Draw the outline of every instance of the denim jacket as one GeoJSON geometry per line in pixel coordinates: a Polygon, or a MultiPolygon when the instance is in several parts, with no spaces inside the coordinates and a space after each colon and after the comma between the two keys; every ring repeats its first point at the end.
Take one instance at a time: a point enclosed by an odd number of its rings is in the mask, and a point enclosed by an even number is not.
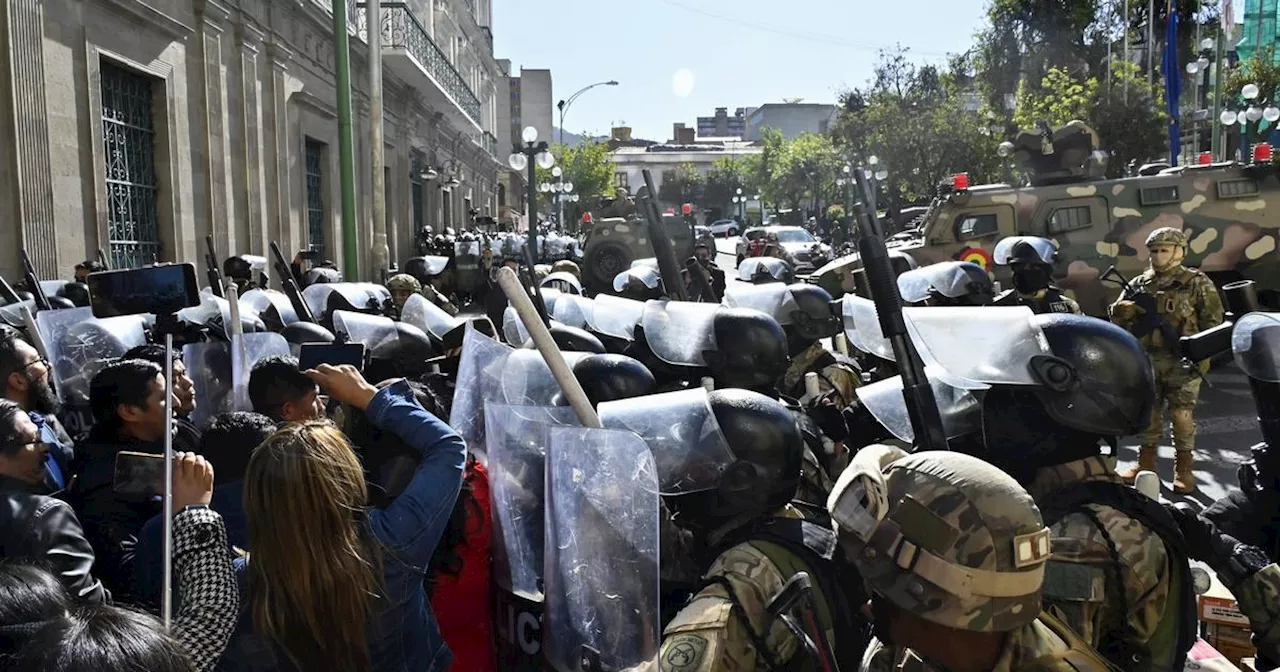
{"type": "MultiPolygon", "coordinates": [[[[449,426],[423,409],[415,400],[409,386],[403,380],[380,390],[365,412],[378,428],[392,433],[422,453],[418,468],[407,488],[385,507],[368,509],[366,521],[369,536],[381,546],[383,571],[382,595],[376,606],[377,612],[368,629],[373,672],[430,672],[447,670],[453,657],[443,640],[423,587],[428,564],[450,517],[461,483],[466,457],[465,443],[449,426]]],[[[256,672],[270,670],[295,670],[285,654],[261,635],[254,633],[248,595],[242,601],[242,617],[218,669],[224,672],[256,672]]]]}

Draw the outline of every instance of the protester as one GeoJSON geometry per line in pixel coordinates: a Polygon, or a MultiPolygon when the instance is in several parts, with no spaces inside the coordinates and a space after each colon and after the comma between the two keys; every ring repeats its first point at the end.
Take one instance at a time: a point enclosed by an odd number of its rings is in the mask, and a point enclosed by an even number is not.
{"type": "Polygon", "coordinates": [[[166,415],[165,406],[171,399],[160,367],[149,361],[130,359],[110,363],[95,375],[90,384],[90,405],[95,424],[89,435],[80,443],[76,484],[70,494],[97,558],[95,573],[119,600],[126,596],[133,572],[134,552],[138,535],[146,521],[161,511],[158,497],[134,497],[118,494],[113,490],[116,455],[122,451],[163,454],[166,415]]]}
{"type": "Polygon", "coordinates": [[[308,374],[334,399],[365,413],[377,427],[400,438],[421,455],[417,470],[407,487],[385,507],[369,507],[363,468],[347,440],[330,422],[309,421],[285,426],[254,451],[245,474],[245,509],[251,553],[247,561],[246,605],[237,631],[220,666],[224,670],[445,670],[451,660],[422,587],[425,571],[458,495],[465,458],[465,443],[443,422],[426,412],[415,400],[407,382],[397,382],[380,391],[364,380],[355,367],[322,365],[308,374]]]}
{"type": "Polygon", "coordinates": [[[48,494],[67,488],[74,457],[73,443],[56,418],[59,405],[57,396],[50,383],[52,367],[33,347],[20,337],[17,331],[7,327],[0,327],[0,374],[3,378],[2,398],[15,402],[26,411],[39,430],[41,441],[49,444],[43,490],[48,494]]]}
{"type": "Polygon", "coordinates": [[[46,622],[61,616],[71,608],[72,601],[66,590],[56,577],[43,569],[12,559],[0,564],[0,661],[4,661],[21,649],[30,637],[46,622]]]}
{"type": "Polygon", "coordinates": [[[106,270],[101,263],[96,260],[86,260],[75,265],[75,272],[74,277],[76,283],[85,283],[89,274],[99,272],[106,270]]]}
{"type": "Polygon", "coordinates": [[[41,494],[47,473],[45,463],[49,445],[41,441],[41,431],[19,405],[7,399],[0,401],[0,496],[5,504],[0,510],[0,552],[5,558],[40,563],[47,567],[76,599],[99,602],[109,597],[101,582],[93,577],[94,551],[70,505],[60,500],[41,494]]]}
{"type": "Polygon", "coordinates": [[[34,633],[4,669],[27,672],[205,672],[214,668],[234,626],[240,603],[226,545],[225,530],[218,514],[207,507],[212,497],[214,473],[208,462],[198,456],[186,453],[175,455],[173,493],[175,513],[173,558],[175,583],[189,597],[175,608],[172,629],[167,633],[162,623],[150,615],[114,606],[94,605],[62,610],[62,615],[50,619],[45,616],[58,608],[57,596],[48,596],[40,621],[17,624],[15,629],[28,630],[35,626],[34,633]]]}
{"type": "MultiPolygon", "coordinates": [[[[200,452],[201,433],[198,427],[188,419],[196,409],[196,398],[194,382],[189,376],[179,350],[174,352],[172,371],[173,392],[175,403],[174,413],[175,421],[173,447],[175,451],[186,452],[200,452]]],[[[121,359],[139,359],[152,362],[163,369],[165,350],[163,345],[147,344],[131,349],[123,355],[121,359]]]]}
{"type": "Polygon", "coordinates": [[[248,394],[254,411],[268,417],[277,422],[300,422],[324,418],[324,403],[316,383],[299,369],[296,358],[278,356],[265,358],[253,366],[248,383],[248,394]]]}

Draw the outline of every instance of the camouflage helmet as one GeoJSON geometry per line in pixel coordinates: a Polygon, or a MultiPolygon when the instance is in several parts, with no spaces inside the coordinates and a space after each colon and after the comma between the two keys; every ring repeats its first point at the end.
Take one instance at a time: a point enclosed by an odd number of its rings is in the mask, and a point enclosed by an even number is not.
{"type": "Polygon", "coordinates": [[[1032,498],[1018,482],[1001,470],[975,457],[948,451],[925,451],[891,461],[877,458],[878,453],[892,457],[892,448],[874,446],[861,452],[841,476],[827,503],[845,553],[874,592],[903,610],[943,626],[978,632],[1007,632],[1028,624],[1039,616],[1045,564],[1050,556],[1050,535],[1032,498]]]}
{"type": "Polygon", "coordinates": [[[1146,243],[1147,248],[1162,244],[1171,244],[1185,249],[1188,244],[1185,234],[1181,231],[1177,229],[1169,227],[1162,227],[1152,232],[1147,238],[1146,243]]]}
{"type": "Polygon", "coordinates": [[[386,288],[391,292],[403,291],[416,292],[421,291],[421,285],[419,281],[411,275],[403,273],[392,276],[386,283],[386,288]]]}
{"type": "Polygon", "coordinates": [[[552,266],[551,273],[570,273],[581,281],[581,271],[579,265],[573,261],[569,260],[558,260],[552,266]]]}

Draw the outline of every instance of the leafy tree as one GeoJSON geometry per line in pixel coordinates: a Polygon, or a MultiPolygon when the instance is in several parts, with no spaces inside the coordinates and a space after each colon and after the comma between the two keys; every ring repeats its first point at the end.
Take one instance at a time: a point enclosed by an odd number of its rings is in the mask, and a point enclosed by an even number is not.
{"type": "MultiPolygon", "coordinates": [[[[1280,105],[1280,66],[1275,61],[1275,48],[1270,46],[1257,51],[1247,60],[1239,63],[1227,73],[1227,77],[1224,83],[1224,109],[1245,110],[1249,104],[1261,108],[1280,105]],[[1253,84],[1259,87],[1259,96],[1250,103],[1243,98],[1241,91],[1247,84],[1253,84]]],[[[1260,124],[1251,122],[1249,126],[1250,142],[1262,141],[1275,130],[1275,124],[1270,124],[1265,131],[1260,129],[1260,124]]]]}
{"type": "Polygon", "coordinates": [[[744,194],[752,190],[747,171],[755,167],[750,162],[727,157],[716,160],[706,176],[704,192],[700,205],[712,211],[714,217],[718,217],[731,210],[732,200],[737,194],[737,189],[742,189],[744,194]]]}
{"type": "Polygon", "coordinates": [[[803,201],[808,199],[815,210],[821,210],[821,202],[831,200],[840,163],[834,146],[828,136],[806,133],[785,144],[778,161],[772,166],[771,180],[782,196],[781,202],[788,204],[792,210],[799,210],[803,201]]]}
{"type": "Polygon", "coordinates": [[[690,163],[685,163],[678,166],[676,170],[664,175],[662,183],[658,188],[659,200],[671,206],[678,208],[684,204],[701,203],[705,184],[705,177],[690,163]]]}
{"type": "MultiPolygon", "coordinates": [[[[577,204],[562,200],[567,222],[580,218],[582,213],[594,208],[599,198],[613,198],[613,165],[609,160],[609,150],[606,144],[598,142],[589,142],[571,147],[556,145],[550,149],[563,173],[562,180],[573,183],[574,191],[581,198],[577,204]]],[[[539,184],[554,181],[551,170],[545,170],[539,167],[535,173],[539,184]]],[[[550,194],[540,194],[540,211],[549,212],[553,202],[550,194]]]]}

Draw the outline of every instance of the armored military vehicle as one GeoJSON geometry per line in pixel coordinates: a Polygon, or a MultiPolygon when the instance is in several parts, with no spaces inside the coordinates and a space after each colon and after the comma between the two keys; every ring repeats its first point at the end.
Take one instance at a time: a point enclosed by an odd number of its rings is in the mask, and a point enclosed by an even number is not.
{"type": "MultiPolygon", "coordinates": [[[[586,234],[584,246],[584,260],[582,265],[583,283],[589,293],[594,293],[610,290],[615,275],[628,269],[634,260],[654,257],[654,251],[649,239],[647,223],[643,219],[633,218],[610,217],[597,220],[586,234]]],[[[681,264],[693,254],[694,242],[694,231],[682,216],[668,214],[663,217],[665,227],[674,247],[677,259],[681,264]]],[[[715,251],[715,241],[709,234],[698,239],[708,243],[715,251]]]]}
{"type": "MultiPolygon", "coordinates": [[[[1168,226],[1184,230],[1190,243],[1185,264],[1202,269],[1220,286],[1246,277],[1259,283],[1261,301],[1272,310],[1280,309],[1280,259],[1277,255],[1277,237],[1280,232],[1280,211],[1268,208],[1269,199],[1280,203],[1280,181],[1270,161],[1247,164],[1229,162],[1171,168],[1160,164],[1144,166],[1137,176],[1102,180],[1107,154],[1099,151],[1096,133],[1079,121],[1053,131],[1025,132],[1004,148],[1029,172],[1029,186],[1014,187],[1007,184],[969,186],[963,174],[943,186],[925,214],[906,231],[888,239],[888,247],[912,256],[920,265],[952,260],[976,262],[1009,287],[1009,270],[992,265],[992,250],[998,241],[1008,236],[1027,235],[1051,238],[1059,245],[1056,283],[1074,297],[1086,313],[1102,317],[1120,289],[1112,283],[1103,283],[1102,277],[1112,265],[1127,279],[1141,273],[1147,266],[1146,236],[1155,229],[1168,226]]],[[[810,277],[836,297],[848,292],[869,296],[858,254],[838,258],[810,277]]]]}

